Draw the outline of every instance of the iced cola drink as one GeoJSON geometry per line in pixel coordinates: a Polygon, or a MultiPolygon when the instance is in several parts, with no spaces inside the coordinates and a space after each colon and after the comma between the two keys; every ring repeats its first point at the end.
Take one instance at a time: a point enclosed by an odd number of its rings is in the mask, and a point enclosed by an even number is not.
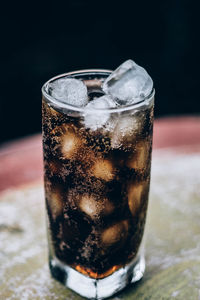
{"type": "Polygon", "coordinates": [[[154,93],[152,80],[144,69],[129,60],[112,73],[105,70],[88,70],[69,73],[61,75],[50,80],[43,86],[43,99],[42,103],[43,123],[44,173],[49,245],[49,259],[51,272],[54,277],[78,293],[88,298],[101,299],[109,296],[125,287],[128,283],[136,281],[142,277],[144,270],[144,259],[140,249],[144,228],[148,203],[148,197],[150,178],[154,93]]]}

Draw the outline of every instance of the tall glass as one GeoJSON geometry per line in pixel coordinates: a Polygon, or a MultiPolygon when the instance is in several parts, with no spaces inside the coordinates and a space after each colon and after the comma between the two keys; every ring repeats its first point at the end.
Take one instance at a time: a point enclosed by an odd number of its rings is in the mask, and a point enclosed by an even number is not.
{"type": "Polygon", "coordinates": [[[84,70],[63,74],[51,79],[42,88],[43,98],[42,102],[43,124],[44,172],[49,249],[49,263],[52,276],[82,296],[95,299],[102,299],[110,296],[124,288],[128,284],[137,281],[143,276],[145,265],[143,253],[142,240],[148,203],[148,197],[150,178],[153,120],[154,91],[140,103],[116,108],[104,109],[95,109],[89,113],[82,108],[69,105],[52,97],[49,83],[64,77],[80,79],[86,84],[89,97],[102,95],[101,85],[111,72],[107,70],[84,70]],[[107,118],[106,124],[101,127],[97,126],[103,118],[107,118]]]}

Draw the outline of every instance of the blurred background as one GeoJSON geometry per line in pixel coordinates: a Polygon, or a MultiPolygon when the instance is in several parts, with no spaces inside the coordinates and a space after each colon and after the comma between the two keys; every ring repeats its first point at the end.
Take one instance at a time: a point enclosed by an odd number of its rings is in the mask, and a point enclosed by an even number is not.
{"type": "Polygon", "coordinates": [[[99,68],[114,69],[127,59],[131,58],[144,67],[153,78],[156,90],[156,117],[175,115],[198,115],[200,111],[200,99],[198,88],[200,83],[199,60],[199,8],[197,0],[142,1],[117,1],[68,0],[61,2],[43,1],[39,4],[31,2],[22,3],[18,1],[5,4],[2,12],[1,23],[1,42],[2,58],[1,69],[0,124],[1,128],[0,139],[1,143],[24,136],[41,132],[41,88],[44,82],[58,74],[85,68],[99,68]]]}

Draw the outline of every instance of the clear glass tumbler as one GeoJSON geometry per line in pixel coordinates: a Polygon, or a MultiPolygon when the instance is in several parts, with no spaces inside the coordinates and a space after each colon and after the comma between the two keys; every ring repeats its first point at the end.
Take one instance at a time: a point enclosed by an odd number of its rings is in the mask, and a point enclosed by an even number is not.
{"type": "Polygon", "coordinates": [[[52,97],[49,84],[64,77],[80,79],[86,84],[89,98],[102,95],[101,84],[112,73],[107,70],[97,70],[93,69],[67,73],[53,78],[46,82],[42,88],[43,98],[42,102],[43,126],[44,173],[49,249],[49,263],[52,276],[82,296],[94,299],[102,299],[110,296],[119,291],[129,284],[137,281],[142,278],[145,268],[142,241],[147,209],[150,178],[152,139],[154,99],[154,89],[149,96],[139,103],[127,106],[105,109],[96,109],[87,113],[84,108],[69,105],[52,97]],[[103,120],[104,125],[100,126],[103,120]]]}

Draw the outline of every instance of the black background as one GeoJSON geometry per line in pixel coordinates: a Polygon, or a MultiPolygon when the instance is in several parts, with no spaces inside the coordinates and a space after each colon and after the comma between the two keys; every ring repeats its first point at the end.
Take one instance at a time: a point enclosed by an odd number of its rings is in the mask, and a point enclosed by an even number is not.
{"type": "Polygon", "coordinates": [[[156,90],[156,116],[190,114],[197,115],[200,111],[200,103],[199,88],[200,84],[199,43],[199,8],[198,1],[175,0],[165,1],[104,1],[79,0],[63,1],[41,1],[40,5],[35,2],[8,2],[1,11],[1,77],[0,110],[1,142],[26,135],[41,131],[41,87],[45,81],[58,74],[85,68],[100,68],[113,69],[127,59],[131,58],[147,69],[154,81],[156,90]]]}

